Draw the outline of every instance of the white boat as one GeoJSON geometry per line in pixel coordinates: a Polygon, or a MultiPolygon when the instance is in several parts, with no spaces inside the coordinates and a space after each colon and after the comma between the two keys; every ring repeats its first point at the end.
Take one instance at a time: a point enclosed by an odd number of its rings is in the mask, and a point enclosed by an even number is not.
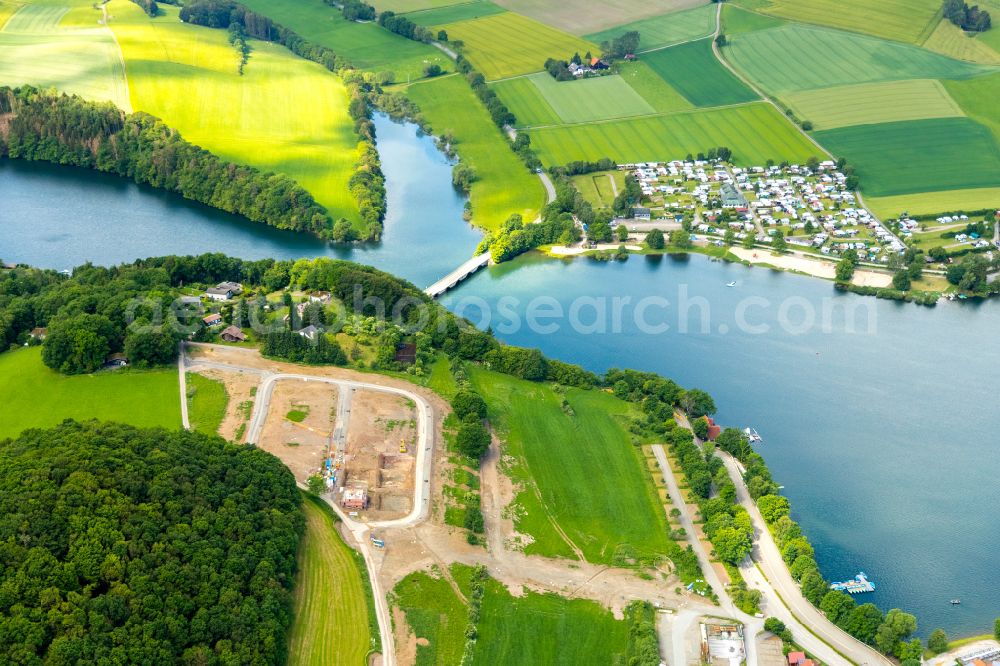
{"type": "Polygon", "coordinates": [[[762,442],[762,438],[755,429],[749,427],[745,427],[743,432],[747,437],[750,443],[757,443],[762,442]]]}
{"type": "Polygon", "coordinates": [[[736,286],[737,284],[737,282],[736,281],[732,281],[728,283],[727,284],[726,286],[731,288],[736,286]]]}

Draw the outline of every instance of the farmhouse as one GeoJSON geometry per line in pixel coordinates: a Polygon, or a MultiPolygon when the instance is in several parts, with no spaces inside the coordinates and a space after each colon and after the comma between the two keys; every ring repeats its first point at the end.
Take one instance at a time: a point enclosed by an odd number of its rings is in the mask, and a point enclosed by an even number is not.
{"type": "Polygon", "coordinates": [[[312,324],[297,331],[299,335],[309,340],[315,340],[320,331],[321,330],[312,324]]]}
{"type": "Polygon", "coordinates": [[[221,314],[217,313],[213,313],[204,317],[202,321],[203,321],[205,325],[211,327],[219,325],[222,323],[222,318],[221,314]]]}
{"type": "Polygon", "coordinates": [[[246,340],[246,337],[241,330],[241,329],[233,325],[231,325],[224,329],[220,335],[221,339],[227,342],[242,342],[246,340]]]}
{"type": "Polygon", "coordinates": [[[47,328],[43,327],[37,327],[32,329],[29,335],[32,339],[37,340],[44,340],[47,335],[47,328]]]}

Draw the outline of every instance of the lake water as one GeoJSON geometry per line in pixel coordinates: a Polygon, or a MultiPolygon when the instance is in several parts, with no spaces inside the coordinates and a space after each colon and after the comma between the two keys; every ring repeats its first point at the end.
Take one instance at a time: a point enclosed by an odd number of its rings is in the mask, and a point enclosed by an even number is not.
{"type": "MultiPolygon", "coordinates": [[[[483,306],[495,313],[489,323],[502,338],[599,371],[615,365],[658,371],[686,386],[702,387],[716,398],[722,424],[756,427],[767,441],[760,448],[812,540],[825,576],[838,580],[866,570],[879,590],[866,596],[886,609],[897,606],[917,613],[923,635],[939,625],[953,634],[986,632],[1000,611],[1000,474],[998,389],[1000,309],[997,304],[945,303],[931,309],[841,294],[823,281],[691,257],[686,259],[633,257],[621,264],[585,260],[557,261],[531,256],[483,271],[441,300],[474,320],[483,306]],[[964,602],[956,608],[947,603],[957,596],[964,602]]],[[[414,127],[377,119],[390,200],[383,243],[371,249],[339,248],[302,236],[274,230],[108,176],[44,165],[0,161],[0,258],[60,269],[87,261],[110,264],[147,256],[216,251],[247,258],[335,256],[372,264],[426,286],[470,256],[481,235],[460,220],[464,201],[450,187],[450,165],[414,127]]]]}

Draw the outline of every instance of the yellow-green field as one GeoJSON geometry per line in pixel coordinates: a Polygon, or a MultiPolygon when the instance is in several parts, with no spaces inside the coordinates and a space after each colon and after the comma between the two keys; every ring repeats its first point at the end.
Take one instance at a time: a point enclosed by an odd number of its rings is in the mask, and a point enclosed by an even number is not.
{"type": "Polygon", "coordinates": [[[657,48],[712,35],[715,29],[717,7],[713,4],[707,4],[689,10],[664,14],[650,18],[632,22],[599,32],[586,35],[587,39],[599,44],[633,30],[640,33],[639,51],[657,48]]]}
{"type": "Polygon", "coordinates": [[[338,534],[329,510],[318,505],[319,500],[306,499],[302,506],[306,521],[306,532],[300,545],[294,602],[294,619],[289,635],[288,663],[293,666],[358,666],[364,663],[371,645],[368,617],[367,593],[361,578],[363,574],[354,556],[338,534]]]}
{"type": "Polygon", "coordinates": [[[940,0],[879,0],[875,2],[868,0],[774,0],[762,10],[771,14],[798,21],[865,33],[884,38],[903,42],[920,43],[932,32],[938,19],[941,6],[940,0]]]}
{"type": "Polygon", "coordinates": [[[182,133],[186,139],[232,161],[288,175],[302,185],[336,218],[358,219],[356,203],[346,187],[357,158],[357,139],[347,109],[348,95],[342,81],[319,65],[295,56],[281,46],[252,40],[252,51],[243,76],[237,72],[237,52],[227,41],[227,31],[188,25],[179,21],[177,7],[161,6],[162,15],[152,20],[136,5],[126,0],[111,0],[112,27],[124,54],[133,107],[159,117],[182,133]]]}
{"type": "Polygon", "coordinates": [[[583,35],[600,31],[634,21],[691,8],[705,4],[707,0],[657,0],[653,2],[646,0],[603,0],[599,2],[592,0],[495,0],[496,4],[571,33],[583,35]]]}
{"type": "Polygon", "coordinates": [[[130,109],[125,75],[119,50],[110,31],[96,23],[101,13],[90,8],[31,4],[22,6],[2,4],[0,10],[0,84],[13,86],[28,84],[43,88],[52,87],[96,101],[110,101],[126,110],[130,109]]]}
{"type": "Polygon", "coordinates": [[[942,20],[927,41],[923,43],[923,47],[930,50],[956,59],[983,64],[995,65],[1000,64],[1000,54],[985,42],[969,36],[959,28],[947,20],[942,20]]]}
{"type": "Polygon", "coordinates": [[[482,18],[444,25],[450,40],[461,40],[465,42],[464,54],[488,80],[492,80],[541,71],[547,58],[569,59],[576,51],[582,55],[589,50],[596,54],[599,50],[596,45],[514,13],[508,12],[482,18]]]}
{"type": "Polygon", "coordinates": [[[520,213],[526,221],[534,220],[545,201],[544,190],[538,177],[531,174],[510,148],[500,131],[494,124],[464,79],[453,75],[414,84],[406,88],[405,94],[420,107],[422,115],[436,134],[452,133],[458,141],[454,146],[461,158],[475,170],[478,179],[472,184],[470,195],[473,214],[472,223],[489,230],[497,229],[511,213],[520,213]]]}
{"type": "Polygon", "coordinates": [[[811,121],[817,130],[856,125],[906,120],[961,116],[965,114],[939,81],[925,79],[835,87],[787,94],[782,98],[801,119],[811,121]]]}
{"type": "Polygon", "coordinates": [[[897,218],[902,212],[907,212],[911,215],[925,215],[963,211],[972,211],[993,208],[1000,209],[1000,187],[990,188],[964,189],[883,197],[865,197],[865,203],[870,210],[882,219],[897,218]]]}
{"type": "Polygon", "coordinates": [[[409,12],[442,7],[465,3],[469,0],[376,0],[373,4],[379,12],[386,11],[392,11],[398,13],[409,12]]]}
{"type": "Polygon", "coordinates": [[[595,208],[610,207],[613,203],[616,191],[620,192],[624,190],[624,172],[618,171],[610,171],[574,176],[572,179],[577,189],[595,208]],[[615,186],[611,185],[614,179],[615,186]]]}

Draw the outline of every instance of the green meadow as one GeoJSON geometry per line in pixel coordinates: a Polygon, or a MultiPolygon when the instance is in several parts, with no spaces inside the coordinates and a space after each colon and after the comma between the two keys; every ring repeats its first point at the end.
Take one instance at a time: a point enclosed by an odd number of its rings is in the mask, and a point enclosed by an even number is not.
{"type": "Polygon", "coordinates": [[[177,372],[175,368],[147,371],[127,369],[69,376],[55,372],[42,363],[40,346],[0,353],[0,402],[4,407],[4,418],[0,420],[0,438],[15,437],[24,429],[51,427],[66,419],[86,420],[92,419],[117,421],[141,427],[180,428],[180,397],[177,372]]]}
{"type": "Polygon", "coordinates": [[[822,156],[821,151],[799,132],[771,105],[762,102],[740,106],[596,123],[531,130],[532,143],[544,163],[557,165],[576,160],[594,160],[608,156],[620,162],[632,162],[677,159],[723,145],[733,150],[735,162],[741,165],[760,165],[770,159],[802,163],[812,156],[822,156]]]}
{"type": "Polygon", "coordinates": [[[191,429],[208,434],[217,434],[220,425],[224,418],[229,398],[223,383],[197,373],[187,373],[186,377],[189,425],[191,429]]]}
{"type": "Polygon", "coordinates": [[[550,106],[534,81],[535,77],[543,76],[551,78],[546,72],[533,75],[506,79],[490,85],[516,117],[518,127],[561,124],[561,119],[554,109],[550,106]]]}
{"type": "Polygon", "coordinates": [[[567,389],[564,396],[546,386],[475,368],[470,378],[488,403],[490,421],[505,443],[505,453],[519,459],[513,480],[525,484],[516,501],[528,510],[527,519],[518,521],[518,530],[526,530],[536,539],[524,552],[552,556],[567,555],[567,545],[552,525],[553,520],[590,562],[611,563],[619,546],[629,546],[640,554],[668,553],[671,544],[667,538],[665,516],[637,447],[633,445],[624,424],[633,407],[603,392],[567,389]],[[563,396],[570,409],[562,406],[563,396]]]}
{"type": "Polygon", "coordinates": [[[619,69],[621,78],[651,105],[657,113],[667,113],[677,111],[693,109],[694,107],[688,100],[653,71],[647,63],[639,61],[620,64],[619,69]]]}
{"type": "Polygon", "coordinates": [[[641,60],[696,107],[708,107],[738,104],[758,99],[756,94],[721,64],[713,53],[711,38],[672,47],[643,55],[641,60]]]}
{"type": "Polygon", "coordinates": [[[785,22],[777,18],[742,9],[730,3],[725,3],[722,8],[722,30],[728,38],[738,34],[777,27],[785,22]]]}
{"type": "Polygon", "coordinates": [[[469,0],[378,0],[375,4],[378,11],[393,11],[397,13],[413,12],[441,7],[446,7],[458,4],[465,4],[469,0]]]}
{"type": "Polygon", "coordinates": [[[1000,146],[988,128],[968,118],[941,118],[935,119],[865,125],[815,132],[816,138],[836,155],[845,157],[856,167],[864,192],[875,197],[937,191],[996,186],[1000,181],[1000,146]]]}
{"type": "Polygon", "coordinates": [[[657,16],[632,22],[599,32],[586,35],[587,39],[598,44],[634,30],[640,33],[639,51],[652,49],[709,36],[714,33],[716,7],[713,3],[691,9],[657,16]]]}
{"type": "Polygon", "coordinates": [[[414,84],[405,89],[405,94],[420,107],[422,116],[436,134],[452,133],[457,141],[455,147],[462,160],[474,169],[477,177],[471,188],[470,197],[474,223],[488,230],[498,229],[511,213],[520,213],[527,222],[535,219],[545,202],[545,192],[538,177],[531,173],[513,152],[501,132],[492,122],[488,114],[463,78],[458,76],[447,76],[414,84]]]}
{"type": "Polygon", "coordinates": [[[664,14],[676,12],[705,4],[707,0],[657,0],[653,2],[646,0],[603,0],[599,2],[591,0],[496,0],[497,4],[546,24],[573,34],[582,35],[596,33],[623,24],[664,14]]]}
{"type": "Polygon", "coordinates": [[[989,76],[959,81],[943,81],[945,87],[951,96],[965,112],[970,117],[990,128],[996,138],[1000,142],[1000,106],[996,103],[1000,96],[1000,72],[989,76]]]}
{"type": "Polygon", "coordinates": [[[574,184],[583,197],[596,208],[611,208],[616,194],[616,187],[618,192],[624,191],[624,173],[620,171],[612,171],[608,172],[600,172],[576,176],[572,178],[574,184]],[[612,178],[617,186],[612,186],[612,178]]]}
{"type": "Polygon", "coordinates": [[[938,20],[941,3],[937,0],[881,0],[874,2],[867,0],[772,0],[761,10],[771,14],[797,21],[864,33],[891,40],[919,44],[930,35],[938,20]]]}
{"type": "Polygon", "coordinates": [[[162,15],[152,20],[136,5],[126,0],[112,0],[109,6],[114,18],[111,23],[125,58],[133,108],[158,116],[190,141],[232,161],[288,175],[308,190],[335,218],[344,217],[358,222],[357,204],[347,188],[357,157],[357,138],[347,108],[347,90],[341,79],[319,65],[297,57],[280,46],[251,39],[252,53],[241,77],[237,70],[237,52],[227,41],[226,31],[180,23],[176,7],[162,6],[162,15]]]}
{"type": "Polygon", "coordinates": [[[865,204],[878,216],[882,219],[894,218],[907,211],[910,215],[928,215],[961,211],[970,211],[1000,208],[1000,187],[985,188],[962,189],[881,197],[865,197],[865,204]]]}
{"type": "Polygon", "coordinates": [[[397,584],[392,593],[393,605],[403,611],[408,626],[417,639],[416,652],[416,666],[452,666],[461,662],[465,643],[465,630],[467,622],[468,609],[447,581],[441,576],[433,576],[421,570],[408,575],[397,584]]]}
{"type": "Polygon", "coordinates": [[[968,35],[962,30],[947,20],[942,20],[932,34],[921,46],[926,49],[960,60],[990,65],[1000,65],[1000,53],[984,41],[968,35]]]}
{"type": "Polygon", "coordinates": [[[408,13],[407,18],[417,24],[427,27],[436,26],[484,17],[505,12],[505,9],[487,0],[463,2],[458,4],[408,13]]]}
{"type": "Polygon", "coordinates": [[[558,82],[545,71],[529,77],[547,103],[564,123],[578,123],[590,121],[650,114],[655,112],[654,108],[625,81],[622,77],[615,75],[572,81],[558,82]]]}

